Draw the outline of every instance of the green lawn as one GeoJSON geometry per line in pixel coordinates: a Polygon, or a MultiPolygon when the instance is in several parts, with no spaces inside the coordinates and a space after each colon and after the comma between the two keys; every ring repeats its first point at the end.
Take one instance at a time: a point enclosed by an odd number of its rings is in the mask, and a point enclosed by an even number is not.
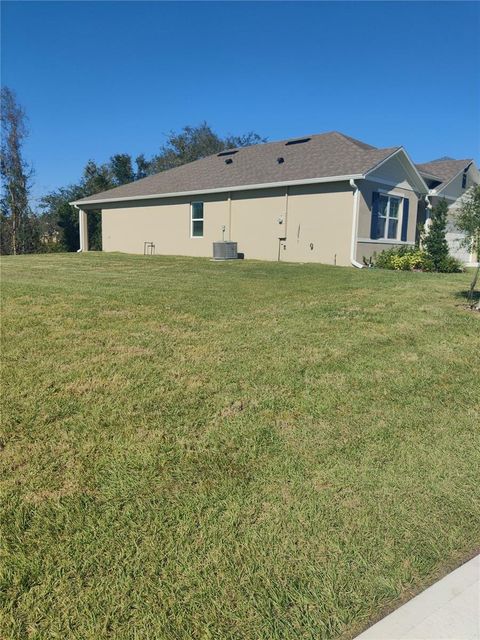
{"type": "Polygon", "coordinates": [[[202,259],[87,254],[9,257],[2,260],[3,336],[3,429],[1,449],[2,515],[1,638],[220,640],[280,640],[348,638],[480,546],[480,388],[479,378],[480,316],[466,310],[459,292],[468,288],[469,274],[439,275],[258,262],[215,263],[202,259]]]}

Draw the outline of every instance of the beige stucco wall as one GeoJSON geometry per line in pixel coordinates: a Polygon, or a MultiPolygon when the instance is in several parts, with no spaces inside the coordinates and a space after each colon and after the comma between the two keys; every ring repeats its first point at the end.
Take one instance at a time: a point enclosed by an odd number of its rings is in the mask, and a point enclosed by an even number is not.
{"type": "Polygon", "coordinates": [[[347,182],[340,182],[327,184],[294,186],[289,188],[287,224],[287,240],[285,249],[282,249],[282,258],[288,261],[319,262],[326,264],[350,265],[350,259],[353,205],[353,191],[347,182]]]}
{"type": "Polygon", "coordinates": [[[279,253],[279,238],[288,237],[281,245],[280,260],[320,262],[343,265],[349,265],[353,199],[352,190],[347,182],[289,187],[288,198],[284,187],[231,193],[230,204],[227,193],[163,199],[108,205],[102,209],[102,232],[103,250],[143,254],[144,242],[154,242],[156,254],[200,256],[210,257],[212,253],[212,242],[222,239],[222,224],[226,227],[225,238],[238,242],[238,250],[247,259],[277,260],[279,253]],[[190,238],[190,203],[196,200],[204,201],[204,238],[190,238]]]}
{"type": "MultiPolygon", "coordinates": [[[[228,193],[204,195],[197,197],[179,197],[106,205],[102,211],[103,250],[133,253],[143,253],[144,242],[154,242],[156,254],[212,257],[212,242],[222,239],[222,225],[225,225],[225,238],[238,242],[238,250],[247,259],[278,260],[297,262],[319,262],[329,264],[350,265],[353,206],[353,190],[347,181],[232,192],[230,202],[228,193]],[[195,200],[204,201],[204,237],[195,239],[190,236],[190,205],[195,200]]],[[[379,174],[368,180],[359,180],[358,223],[356,258],[359,261],[403,241],[375,241],[370,238],[372,192],[380,190],[409,199],[409,218],[407,242],[414,243],[417,223],[418,196],[410,184],[404,168],[398,158],[393,158],[379,168],[379,174]]],[[[399,234],[402,226],[402,206],[399,223],[399,234]]]]}
{"type": "Polygon", "coordinates": [[[212,194],[201,198],[204,205],[204,237],[190,238],[190,203],[200,198],[174,198],[144,201],[109,205],[102,209],[102,246],[104,251],[115,251],[141,254],[144,250],[144,242],[154,242],[156,254],[175,255],[208,256],[212,254],[212,241],[222,239],[221,225],[228,225],[228,202],[223,194],[212,194]]]}
{"type": "Polygon", "coordinates": [[[238,251],[244,254],[244,258],[270,260],[278,260],[278,251],[279,237],[284,235],[285,222],[279,224],[279,219],[285,219],[285,189],[281,188],[238,192],[232,192],[231,197],[231,240],[238,242],[238,251]]]}

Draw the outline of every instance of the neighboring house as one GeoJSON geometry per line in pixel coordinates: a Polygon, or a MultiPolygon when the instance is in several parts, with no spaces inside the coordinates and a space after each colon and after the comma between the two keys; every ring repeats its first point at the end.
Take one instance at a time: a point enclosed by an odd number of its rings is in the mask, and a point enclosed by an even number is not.
{"type": "MultiPolygon", "coordinates": [[[[480,172],[472,159],[458,160],[445,157],[439,159],[416,165],[429,188],[429,200],[434,207],[440,199],[445,198],[449,206],[449,214],[447,232],[447,238],[451,254],[466,264],[472,265],[476,264],[476,256],[460,244],[464,237],[455,226],[455,214],[462,201],[462,197],[472,186],[480,184],[480,172]]],[[[420,206],[419,213],[419,222],[426,220],[425,209],[420,206]]]]}
{"type": "Polygon", "coordinates": [[[402,146],[380,149],[336,132],[228,150],[71,203],[79,209],[81,250],[88,250],[87,211],[102,210],[102,250],[143,254],[148,243],[153,243],[155,253],[169,255],[212,256],[212,242],[224,239],[238,242],[238,250],[245,258],[309,262],[361,266],[362,260],[393,245],[415,244],[418,209],[430,189],[402,146]]]}

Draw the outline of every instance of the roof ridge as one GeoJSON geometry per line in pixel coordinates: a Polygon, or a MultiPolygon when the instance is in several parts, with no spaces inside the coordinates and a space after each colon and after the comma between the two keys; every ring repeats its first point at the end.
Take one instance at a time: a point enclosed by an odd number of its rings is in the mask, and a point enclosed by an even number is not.
{"type": "Polygon", "coordinates": [[[447,162],[471,162],[474,160],[471,158],[462,158],[458,159],[447,157],[437,159],[428,161],[420,163],[416,163],[417,165],[436,164],[447,162]]]}
{"type": "MultiPolygon", "coordinates": [[[[311,138],[319,138],[331,135],[336,135],[365,151],[378,150],[379,148],[347,135],[339,131],[332,130],[330,131],[319,133],[310,133],[274,140],[269,140],[266,142],[256,143],[242,147],[230,147],[224,151],[249,149],[249,148],[269,145],[286,143],[293,140],[311,138]]],[[[218,154],[210,154],[214,156],[218,154]]]]}
{"type": "MultiPolygon", "coordinates": [[[[240,151],[245,149],[249,149],[253,147],[260,147],[269,145],[286,143],[293,140],[325,136],[335,132],[325,132],[323,133],[313,134],[309,134],[293,136],[284,139],[276,140],[269,140],[265,142],[255,143],[249,145],[237,147],[230,147],[222,151],[231,151],[236,150],[240,151]]],[[[206,158],[215,156],[222,152],[218,152],[204,157],[206,158]]]]}
{"type": "Polygon", "coordinates": [[[356,147],[361,149],[365,151],[377,150],[378,148],[363,141],[352,137],[339,131],[333,131],[328,133],[334,134],[340,137],[356,147]]]}

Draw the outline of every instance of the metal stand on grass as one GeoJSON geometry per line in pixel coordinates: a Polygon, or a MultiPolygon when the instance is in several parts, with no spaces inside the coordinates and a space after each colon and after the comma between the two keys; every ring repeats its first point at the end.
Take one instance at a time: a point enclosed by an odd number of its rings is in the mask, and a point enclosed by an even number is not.
{"type": "Polygon", "coordinates": [[[144,255],[155,255],[155,244],[152,242],[144,242],[144,255]]]}

